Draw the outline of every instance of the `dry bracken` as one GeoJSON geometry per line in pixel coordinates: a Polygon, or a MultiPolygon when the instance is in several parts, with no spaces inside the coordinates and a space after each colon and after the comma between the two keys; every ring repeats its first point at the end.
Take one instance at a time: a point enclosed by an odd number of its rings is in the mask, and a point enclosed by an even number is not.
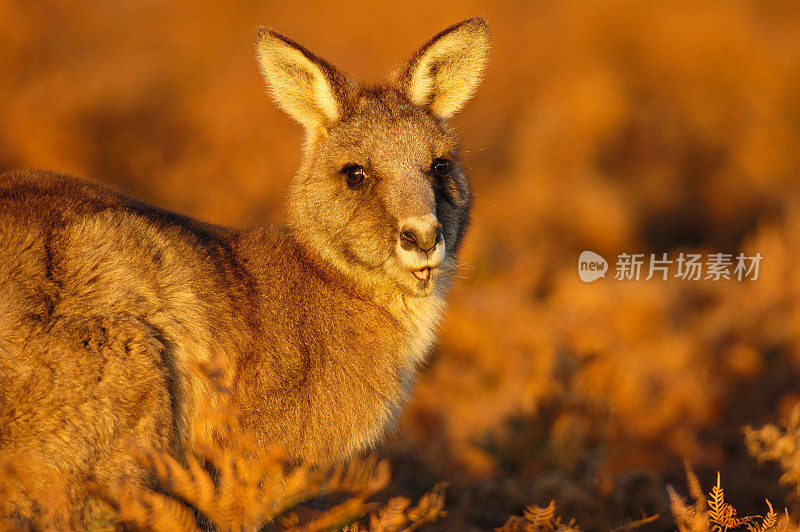
{"type": "Polygon", "coordinates": [[[766,461],[775,461],[779,463],[783,472],[780,482],[792,486],[796,498],[800,498],[800,402],[792,411],[784,427],[780,427],[774,424],[767,424],[757,429],[747,426],[744,430],[748,451],[761,462],[766,461]]]}
{"type": "Polygon", "coordinates": [[[703,493],[696,475],[687,462],[686,469],[690,494],[695,499],[693,504],[688,504],[684,498],[679,496],[671,486],[667,487],[670,499],[671,511],[680,532],[721,532],[734,531],[765,532],[769,530],[795,531],[799,528],[791,522],[786,511],[780,518],[773,508],[772,504],[767,500],[766,505],[768,510],[764,515],[745,516],[739,517],[735,508],[725,500],[725,496],[719,473],[717,473],[716,482],[707,496],[703,493]]]}
{"type": "Polygon", "coordinates": [[[242,429],[228,412],[209,412],[204,418],[214,419],[216,430],[200,440],[187,452],[185,464],[164,451],[147,450],[131,445],[130,452],[155,480],[157,489],[149,490],[124,489],[110,495],[98,489],[90,490],[93,494],[106,500],[117,512],[119,521],[143,530],[164,531],[176,530],[195,531],[203,524],[219,531],[259,530],[268,523],[286,530],[307,531],[342,529],[389,532],[415,529],[444,515],[444,485],[438,485],[412,508],[410,500],[402,497],[393,498],[384,506],[367,501],[390,482],[389,464],[372,456],[363,459],[357,458],[328,467],[313,467],[307,464],[293,465],[286,462],[285,453],[274,447],[263,449],[256,444],[252,434],[242,429]],[[346,500],[321,512],[310,512],[298,507],[311,500],[335,495],[346,496],[346,500]],[[356,521],[368,514],[368,525],[361,525],[356,521]]]}

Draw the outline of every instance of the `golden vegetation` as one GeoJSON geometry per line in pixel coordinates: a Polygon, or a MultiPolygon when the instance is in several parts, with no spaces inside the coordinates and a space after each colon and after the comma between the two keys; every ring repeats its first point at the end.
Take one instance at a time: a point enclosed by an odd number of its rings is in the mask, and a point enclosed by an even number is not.
{"type": "MultiPolygon", "coordinates": [[[[252,32],[259,23],[284,31],[348,70],[366,77],[378,76],[383,65],[402,60],[411,45],[453,22],[480,13],[493,25],[493,49],[484,85],[455,123],[465,141],[464,160],[476,187],[475,212],[463,259],[465,266],[433,360],[422,376],[394,437],[376,451],[392,465],[392,480],[386,490],[373,496],[386,510],[369,508],[359,526],[413,509],[388,500],[402,494],[417,500],[441,480],[449,480],[447,516],[429,527],[490,530],[532,505],[555,503],[564,525],[574,518],[583,530],[608,530],[633,517],[661,515],[648,529],[676,530],[666,483],[683,497],[709,498],[705,489],[686,491],[685,457],[695,466],[699,484],[712,486],[719,470],[726,503],[744,515],[767,515],[769,498],[780,521],[784,505],[797,524],[796,473],[793,429],[755,429],[742,439],[741,426],[779,426],[800,398],[800,67],[800,4],[794,1],[690,2],[504,2],[435,4],[413,2],[368,9],[366,2],[325,2],[284,8],[253,3],[142,2],[125,6],[99,1],[82,5],[0,1],[0,167],[51,167],[100,180],[158,204],[216,222],[249,224],[277,220],[286,182],[296,163],[300,132],[267,99],[253,59],[252,32]],[[613,281],[612,276],[584,285],[576,274],[577,255],[586,248],[605,256],[612,269],[618,253],[742,252],[764,256],[757,282],[613,281]],[[762,447],[761,466],[747,451],[762,447]]],[[[310,515],[297,511],[300,527],[310,515]]]]}
{"type": "Polygon", "coordinates": [[[246,435],[238,439],[235,448],[223,450],[217,443],[205,442],[189,455],[187,468],[164,452],[133,450],[140,463],[149,470],[158,481],[158,491],[142,491],[126,490],[110,497],[100,492],[95,493],[106,497],[121,521],[142,530],[167,531],[178,530],[199,531],[198,522],[219,531],[246,530],[259,530],[266,525],[274,525],[283,530],[336,530],[345,527],[349,530],[391,531],[412,530],[443,515],[443,487],[438,486],[412,507],[409,499],[402,497],[393,498],[384,506],[366,502],[372,495],[386,487],[390,479],[388,463],[371,458],[363,460],[357,459],[328,468],[316,469],[303,465],[284,474],[285,464],[274,450],[258,449],[246,435]],[[307,501],[334,494],[346,494],[346,500],[323,511],[315,512],[301,518],[296,508],[307,501]],[[368,526],[354,523],[364,515],[369,515],[368,526]]]}
{"type": "MultiPolygon", "coordinates": [[[[196,440],[184,464],[166,452],[142,449],[132,444],[129,450],[156,481],[152,489],[121,488],[118,493],[110,494],[89,483],[92,495],[108,503],[111,510],[94,521],[92,530],[112,530],[121,524],[136,530],[197,532],[203,530],[260,530],[266,526],[283,531],[410,532],[445,516],[444,484],[438,484],[415,505],[405,496],[392,497],[384,505],[367,501],[390,483],[389,464],[371,456],[324,468],[287,465],[279,448],[260,448],[248,432],[242,429],[229,414],[206,409],[205,420],[218,430],[205,431],[206,425],[195,427],[196,440]],[[339,504],[325,504],[325,509],[306,507],[304,503],[336,494],[345,495],[339,504]]],[[[722,532],[739,530],[748,532],[793,531],[800,529],[791,519],[787,509],[778,514],[766,500],[768,511],[762,515],[741,516],[726,499],[719,472],[710,492],[706,495],[696,474],[687,462],[685,466],[688,490],[694,502],[688,503],[671,486],[667,486],[671,512],[679,532],[722,532]]],[[[770,424],[757,429],[745,428],[749,451],[760,460],[779,460],[785,473],[780,479],[797,490],[800,482],[797,472],[797,445],[800,441],[800,403],[784,430],[770,424]]],[[[582,530],[574,518],[566,521],[557,514],[555,500],[544,507],[529,505],[520,516],[511,516],[496,532],[578,532],[582,530]]],[[[9,520],[0,522],[5,529],[67,530],[60,508],[65,504],[60,498],[58,476],[54,474],[47,484],[34,484],[52,491],[45,513],[34,523],[22,523],[9,520]]],[[[620,532],[641,528],[658,521],[659,514],[628,521],[610,530],[620,532]]],[[[3,492],[2,481],[26,479],[6,460],[0,472],[0,496],[3,492]]]]}
{"type": "MultiPolygon", "coordinates": [[[[679,496],[672,487],[668,486],[671,510],[680,532],[712,532],[732,530],[745,530],[749,532],[764,532],[770,530],[780,530],[789,531],[800,530],[800,526],[790,518],[788,510],[776,511],[770,501],[766,500],[767,511],[761,515],[740,516],[734,506],[725,501],[725,494],[721,482],[721,476],[717,472],[716,483],[706,497],[697,476],[687,462],[686,467],[687,482],[690,495],[694,502],[689,505],[684,498],[679,496]]],[[[800,466],[798,446],[800,442],[800,403],[793,408],[790,418],[783,429],[771,423],[757,429],[747,426],[744,430],[748,451],[761,462],[769,460],[778,461],[783,471],[780,481],[792,487],[796,496],[800,487],[800,476],[797,471],[800,466]]]]}
{"type": "Polygon", "coordinates": [[[750,532],[765,532],[769,530],[796,530],[797,526],[791,523],[788,514],[784,514],[779,517],[767,499],[766,504],[768,510],[764,515],[746,516],[738,516],[735,508],[724,501],[724,491],[721,485],[719,473],[715,484],[707,498],[700,488],[699,481],[687,465],[687,470],[692,496],[695,500],[694,504],[689,505],[670,488],[671,509],[678,528],[679,532],[712,532],[732,530],[746,530],[750,532]]]}
{"type": "Polygon", "coordinates": [[[510,517],[503,527],[496,529],[497,532],[571,532],[580,530],[572,519],[569,523],[563,523],[561,518],[556,515],[555,501],[551,501],[547,507],[543,508],[536,506],[530,506],[525,509],[522,516],[514,516],[510,517]]]}
{"type": "MultiPolygon", "coordinates": [[[[367,502],[371,497],[387,487],[391,478],[389,463],[371,456],[362,459],[358,457],[325,467],[288,463],[282,448],[260,446],[253,435],[227,410],[205,404],[198,422],[192,428],[191,445],[185,454],[185,463],[167,452],[130,445],[130,452],[155,481],[155,488],[142,490],[124,486],[116,493],[108,493],[90,483],[90,492],[113,507],[115,521],[141,530],[198,532],[204,528],[220,531],[256,531],[268,526],[289,531],[316,531],[345,529],[349,532],[390,532],[411,531],[444,515],[444,484],[438,484],[413,506],[410,499],[401,496],[390,499],[385,505],[367,502]],[[319,512],[301,507],[310,501],[339,496],[344,500],[319,512]],[[358,521],[366,514],[366,525],[358,521]]],[[[221,369],[222,359],[214,359],[211,363],[199,365],[197,370],[208,377],[215,392],[224,395],[229,393],[230,385],[221,369]]]]}
{"type": "Polygon", "coordinates": [[[748,451],[761,462],[768,461],[778,461],[784,474],[780,477],[780,482],[792,486],[794,499],[800,499],[800,403],[794,407],[785,428],[781,428],[773,424],[768,424],[757,429],[749,426],[745,427],[745,435],[748,451]]]}
{"type": "MultiPolygon", "coordinates": [[[[279,449],[259,447],[249,432],[241,428],[233,417],[223,412],[206,409],[205,422],[194,427],[196,439],[183,462],[166,452],[129,445],[129,451],[152,476],[154,483],[151,489],[123,486],[115,493],[108,493],[90,481],[89,490],[92,496],[107,503],[109,508],[93,520],[92,530],[111,530],[122,524],[135,530],[160,532],[213,530],[220,531],[256,531],[266,527],[288,531],[346,530],[350,532],[395,532],[415,530],[444,516],[444,484],[438,484],[415,503],[404,496],[393,497],[383,504],[368,501],[371,497],[387,487],[391,478],[389,464],[372,456],[324,467],[288,463],[279,449]],[[324,509],[309,502],[326,501],[324,509]],[[213,424],[216,430],[207,432],[205,423],[213,424]]],[[[57,483],[36,483],[40,489],[54,490],[45,512],[33,523],[9,521],[0,524],[8,528],[55,530],[68,530],[57,483]]],[[[3,481],[17,481],[27,478],[5,464],[0,471],[0,497],[3,493],[3,481]]]]}
{"type": "MultiPolygon", "coordinates": [[[[556,514],[555,502],[551,501],[548,506],[543,508],[538,506],[528,506],[521,516],[510,516],[503,527],[495,528],[496,532],[580,532],[580,528],[573,519],[565,523],[561,517],[556,514]]],[[[621,532],[639,528],[654,522],[659,519],[660,515],[655,515],[636,520],[632,520],[620,526],[613,528],[611,532],[621,532]]]]}

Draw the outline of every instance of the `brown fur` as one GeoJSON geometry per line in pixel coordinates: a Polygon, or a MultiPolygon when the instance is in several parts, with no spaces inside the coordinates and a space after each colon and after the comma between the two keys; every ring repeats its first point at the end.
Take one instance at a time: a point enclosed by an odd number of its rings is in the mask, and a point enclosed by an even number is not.
{"type": "MultiPolygon", "coordinates": [[[[297,459],[327,462],[375,443],[405,399],[432,340],[454,269],[453,255],[463,236],[470,200],[468,184],[458,165],[456,139],[443,121],[473,92],[486,58],[488,31],[482,19],[472,19],[443,32],[425,46],[396,83],[372,88],[358,88],[327,63],[271,30],[260,30],[256,46],[265,78],[279,104],[306,127],[308,136],[303,163],[291,184],[287,228],[235,229],[215,226],[162,210],[74,178],[42,171],[15,171],[0,176],[0,458],[27,456],[31,474],[42,464],[66,476],[73,524],[86,518],[84,481],[90,478],[104,488],[147,481],[124,448],[126,439],[180,453],[202,402],[209,399],[235,412],[263,443],[280,442],[297,459]],[[440,224],[442,239],[427,253],[401,240],[404,223],[440,224]],[[231,394],[216,394],[198,366],[222,356],[231,394]],[[342,168],[361,164],[367,177],[362,186],[348,186],[342,168]],[[430,167],[437,156],[453,161],[446,176],[436,176],[430,167]],[[431,265],[429,281],[418,280],[411,271],[431,265]],[[425,87],[414,87],[415,80],[424,79],[425,87]],[[461,81],[466,90],[452,91],[461,81]]],[[[42,496],[22,488],[0,503],[0,516],[32,516],[42,496]]]]}

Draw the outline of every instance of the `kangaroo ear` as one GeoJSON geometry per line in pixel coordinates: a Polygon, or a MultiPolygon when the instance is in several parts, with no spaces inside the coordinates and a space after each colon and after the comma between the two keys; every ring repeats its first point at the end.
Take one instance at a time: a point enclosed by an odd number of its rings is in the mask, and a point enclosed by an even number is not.
{"type": "Polygon", "coordinates": [[[415,54],[401,79],[403,87],[408,97],[414,104],[428,107],[433,114],[446,119],[461,108],[472,95],[480,82],[488,57],[489,45],[489,27],[483,18],[472,18],[457,24],[445,30],[434,37],[415,54]]]}
{"type": "Polygon", "coordinates": [[[298,44],[267,28],[259,28],[256,38],[256,51],[260,68],[274,100],[293,118],[299,122],[310,132],[326,130],[342,118],[344,104],[349,83],[346,78],[331,65],[313,54],[298,44]]]}

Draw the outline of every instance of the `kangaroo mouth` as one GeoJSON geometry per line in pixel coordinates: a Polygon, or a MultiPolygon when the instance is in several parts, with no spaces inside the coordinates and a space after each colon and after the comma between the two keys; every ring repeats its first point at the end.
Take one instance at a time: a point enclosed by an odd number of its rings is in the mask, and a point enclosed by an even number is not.
{"type": "Polygon", "coordinates": [[[404,291],[415,297],[426,297],[433,292],[439,280],[438,277],[441,274],[439,265],[417,265],[402,267],[402,272],[397,280],[404,291]]]}
{"type": "Polygon", "coordinates": [[[426,267],[418,270],[415,270],[412,272],[415,277],[421,281],[426,282],[430,279],[430,268],[426,267]]]}

